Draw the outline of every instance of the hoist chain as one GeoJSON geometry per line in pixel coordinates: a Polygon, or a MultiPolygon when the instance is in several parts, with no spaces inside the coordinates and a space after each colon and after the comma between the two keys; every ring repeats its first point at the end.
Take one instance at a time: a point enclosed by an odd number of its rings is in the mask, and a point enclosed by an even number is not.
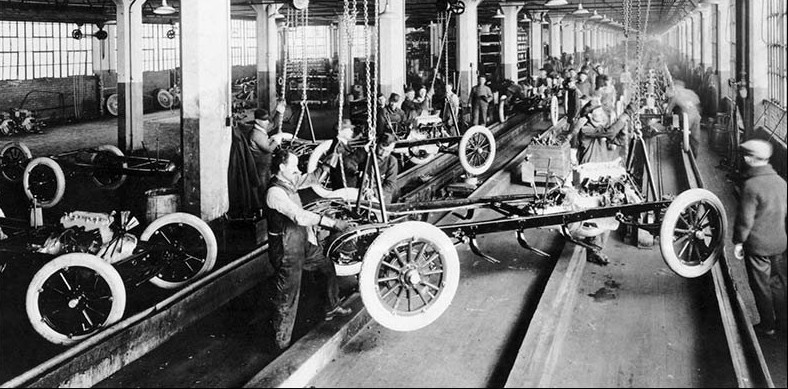
{"type": "Polygon", "coordinates": [[[372,97],[370,96],[372,91],[371,82],[371,66],[370,61],[371,57],[370,52],[369,15],[368,0],[363,0],[364,14],[364,38],[365,70],[366,97],[367,113],[368,136],[371,142],[374,142],[375,130],[372,125],[372,97]]]}
{"type": "Polygon", "coordinates": [[[375,56],[374,59],[375,68],[374,75],[376,82],[372,83],[373,90],[372,95],[368,97],[371,102],[373,108],[371,113],[372,119],[372,126],[376,132],[377,127],[378,109],[377,98],[379,86],[379,82],[377,82],[380,72],[380,43],[379,39],[380,13],[380,1],[374,0],[375,18],[374,17],[375,24],[375,28],[372,30],[374,39],[372,48],[373,47],[375,56]]]}
{"type": "Polygon", "coordinates": [[[301,33],[300,50],[302,66],[302,91],[301,110],[296,127],[295,134],[297,135],[301,128],[307,108],[307,73],[308,64],[305,49],[307,20],[308,16],[308,7],[299,12],[296,12],[296,29],[301,33]],[[298,21],[299,17],[301,18],[300,25],[298,21]]]}
{"type": "MultiPolygon", "coordinates": [[[[289,31],[292,21],[292,13],[290,8],[288,6],[286,15],[285,24],[283,32],[284,48],[284,54],[282,70],[281,96],[281,100],[287,104],[286,91],[286,87],[288,84],[288,66],[290,58],[289,53],[289,48],[290,42],[289,31]]],[[[278,119],[277,128],[281,133],[283,127],[284,115],[280,114],[278,119]]]]}
{"type": "Polygon", "coordinates": [[[347,43],[348,28],[350,28],[350,15],[349,2],[348,0],[344,0],[343,16],[340,20],[340,26],[342,27],[344,36],[338,32],[337,34],[339,43],[339,58],[338,62],[339,80],[339,97],[338,126],[342,126],[344,105],[344,89],[346,65],[343,61],[346,61],[347,54],[345,50],[347,43]]]}

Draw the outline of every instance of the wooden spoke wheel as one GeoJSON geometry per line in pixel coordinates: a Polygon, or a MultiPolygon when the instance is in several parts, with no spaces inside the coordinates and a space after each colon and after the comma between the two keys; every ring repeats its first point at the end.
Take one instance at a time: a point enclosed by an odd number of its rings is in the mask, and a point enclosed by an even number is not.
{"type": "Polygon", "coordinates": [[[559,113],[559,106],[558,99],[556,96],[552,96],[550,100],[549,111],[550,109],[550,119],[552,126],[556,126],[558,123],[560,118],[559,113]]]}
{"type": "Polygon", "coordinates": [[[209,226],[202,220],[196,216],[184,213],[176,212],[158,218],[146,228],[140,237],[140,240],[150,243],[153,250],[151,254],[161,263],[160,269],[155,277],[151,279],[151,283],[161,288],[168,289],[177,288],[208,273],[214,267],[217,255],[217,241],[209,226]]]}
{"type": "Polygon", "coordinates": [[[127,163],[123,160],[124,156],[123,152],[115,146],[111,145],[103,145],[98,147],[96,152],[92,158],[92,163],[101,169],[95,171],[91,174],[93,182],[100,188],[111,190],[118,189],[126,181],[127,176],[119,171],[127,167],[127,163]]]}
{"type": "Polygon", "coordinates": [[[116,94],[112,94],[107,98],[106,103],[106,107],[108,112],[113,116],[118,116],[119,112],[119,108],[118,95],[116,94]]]}
{"type": "Polygon", "coordinates": [[[455,294],[459,281],[460,266],[457,253],[450,239],[437,227],[423,222],[407,221],[393,226],[381,233],[371,244],[364,255],[359,281],[359,285],[363,303],[373,319],[385,327],[399,331],[412,331],[426,326],[438,319],[449,306],[455,294]]]}
{"type": "Polygon", "coordinates": [[[121,277],[113,267],[96,256],[85,253],[71,253],[57,257],[42,267],[34,276],[27,289],[26,298],[26,312],[33,329],[50,342],[65,345],[74,344],[92,335],[101,329],[118,321],[124,313],[126,302],[126,291],[121,277]]]}
{"type": "Polygon", "coordinates": [[[169,91],[163,89],[159,89],[154,91],[154,96],[158,104],[161,108],[168,109],[172,108],[174,103],[174,99],[172,95],[169,91]]]}
{"type": "Polygon", "coordinates": [[[65,177],[62,169],[57,162],[47,157],[40,157],[32,160],[25,169],[23,175],[23,188],[26,195],[31,201],[35,201],[37,205],[43,208],[50,208],[56,205],[62,198],[65,191],[65,177]]]}
{"type": "Polygon", "coordinates": [[[702,189],[690,189],[677,196],[667,209],[661,224],[660,235],[660,247],[663,259],[672,270],[681,276],[689,278],[699,277],[709,271],[716,262],[724,246],[725,233],[727,226],[727,219],[724,207],[718,197],[708,190],[702,189]]]}
{"type": "Polygon", "coordinates": [[[495,157],[496,149],[496,145],[494,137],[490,130],[483,126],[479,125],[470,128],[466,131],[459,143],[459,157],[461,165],[468,173],[475,175],[479,175],[485,172],[491,167],[495,157]]]}
{"type": "Polygon", "coordinates": [[[24,143],[18,142],[13,142],[4,146],[0,152],[0,173],[4,179],[13,182],[18,182],[22,180],[25,168],[30,160],[32,159],[32,154],[28,147],[24,143]]]}

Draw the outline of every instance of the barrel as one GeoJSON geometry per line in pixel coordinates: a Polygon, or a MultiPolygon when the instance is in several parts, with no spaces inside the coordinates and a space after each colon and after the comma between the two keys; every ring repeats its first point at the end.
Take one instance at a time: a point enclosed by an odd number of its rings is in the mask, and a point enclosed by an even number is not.
{"type": "Polygon", "coordinates": [[[715,123],[710,130],[709,136],[712,149],[718,152],[727,152],[728,145],[729,141],[729,132],[726,128],[722,128],[719,123],[715,123]]]}
{"type": "Polygon", "coordinates": [[[177,212],[180,200],[177,190],[173,188],[159,188],[146,191],[145,194],[147,200],[146,217],[147,222],[150,223],[162,216],[172,213],[177,212]]]}

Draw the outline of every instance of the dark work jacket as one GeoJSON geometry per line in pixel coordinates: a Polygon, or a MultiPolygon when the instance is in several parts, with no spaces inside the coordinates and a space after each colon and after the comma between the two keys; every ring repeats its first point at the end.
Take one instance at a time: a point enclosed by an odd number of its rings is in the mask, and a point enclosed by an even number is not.
{"type": "Polygon", "coordinates": [[[751,167],[744,174],[744,181],[741,187],[741,196],[737,211],[733,240],[736,244],[743,243],[748,254],[762,256],[768,256],[782,254],[786,249],[787,241],[786,228],[786,216],[788,199],[786,181],[778,175],[771,165],[751,167]]]}
{"type": "Polygon", "coordinates": [[[228,215],[233,218],[248,217],[254,214],[254,212],[261,208],[263,204],[263,200],[260,196],[261,191],[259,187],[260,183],[254,157],[251,152],[248,139],[242,132],[239,126],[234,126],[232,132],[232,139],[228,172],[228,196],[229,204],[228,215]]]}

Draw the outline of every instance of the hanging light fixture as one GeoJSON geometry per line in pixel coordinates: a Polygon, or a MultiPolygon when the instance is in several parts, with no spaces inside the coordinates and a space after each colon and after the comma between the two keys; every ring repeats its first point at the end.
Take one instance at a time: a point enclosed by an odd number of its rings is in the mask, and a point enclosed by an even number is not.
{"type": "Polygon", "coordinates": [[[176,9],[168,5],[167,0],[162,0],[162,4],[153,11],[155,14],[162,15],[167,15],[176,13],[177,11],[176,9]]]}
{"type": "Polygon", "coordinates": [[[530,16],[528,11],[524,11],[523,16],[521,20],[523,22],[531,22],[532,20],[530,16]]]}
{"type": "Polygon", "coordinates": [[[601,23],[605,23],[605,24],[614,22],[613,21],[613,20],[606,17],[608,16],[604,15],[603,14],[603,19],[599,22],[601,23]]]}
{"type": "Polygon", "coordinates": [[[505,17],[501,9],[499,8],[497,8],[496,13],[492,18],[501,19],[505,17]]]}
{"type": "Polygon", "coordinates": [[[579,2],[578,7],[575,11],[572,12],[573,15],[585,15],[589,13],[589,11],[583,8],[582,3],[580,3],[579,2]]]}
{"type": "Polygon", "coordinates": [[[548,0],[544,5],[544,6],[551,7],[563,6],[568,5],[568,1],[566,0],[548,0]]]}
{"type": "Polygon", "coordinates": [[[588,19],[591,20],[601,20],[602,18],[602,16],[598,14],[598,13],[595,9],[593,13],[593,15],[588,19]]]}
{"type": "Polygon", "coordinates": [[[541,13],[540,20],[541,24],[549,25],[551,21],[549,16],[546,12],[542,12],[544,13],[541,13]]]}

